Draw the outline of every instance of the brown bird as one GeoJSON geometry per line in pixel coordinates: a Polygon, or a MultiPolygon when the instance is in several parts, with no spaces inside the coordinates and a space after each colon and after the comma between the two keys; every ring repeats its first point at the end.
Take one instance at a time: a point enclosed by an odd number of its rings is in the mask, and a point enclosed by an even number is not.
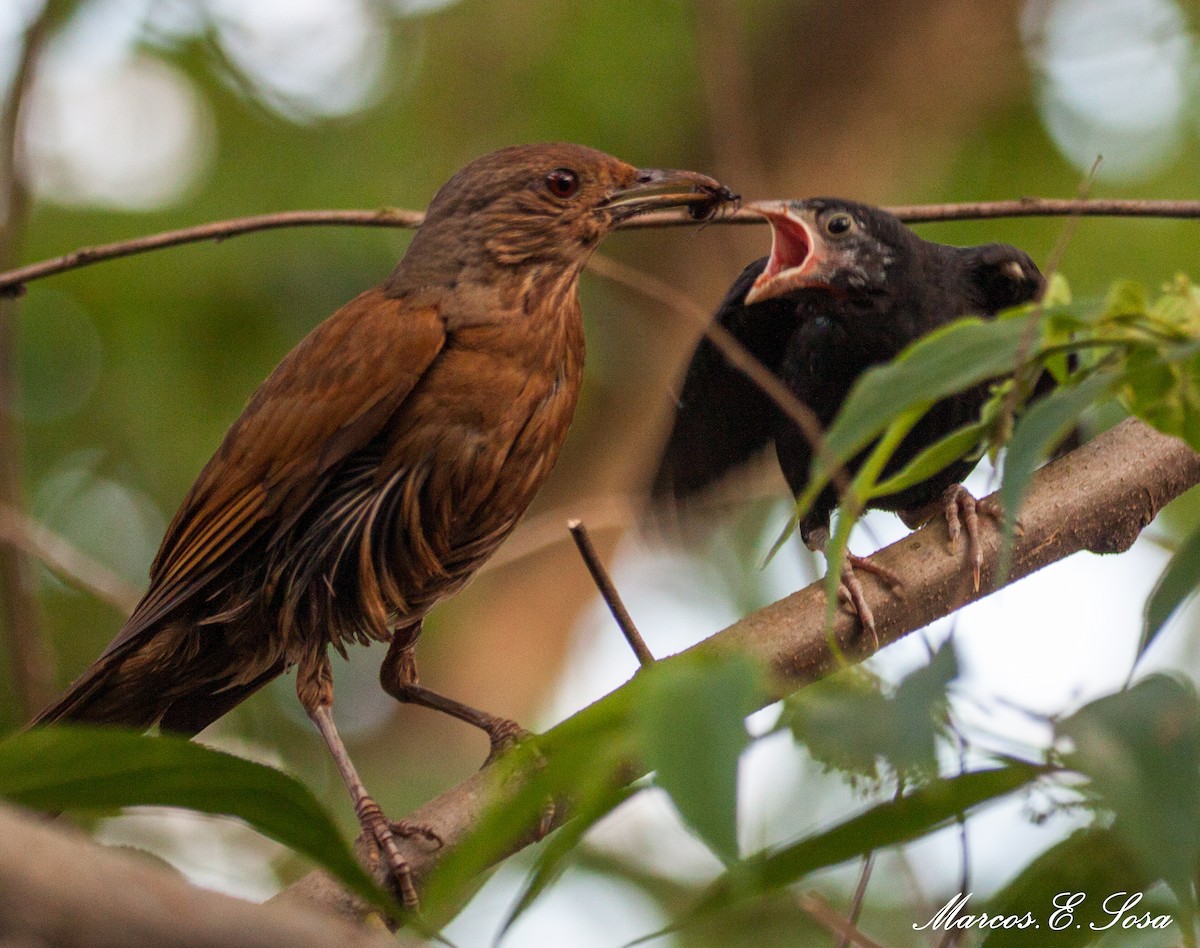
{"type": "Polygon", "coordinates": [[[396,699],[441,710],[487,731],[495,752],[518,734],[516,725],[420,687],[412,653],[425,616],[435,603],[461,589],[514,527],[555,463],[575,408],[584,364],[583,326],[576,290],[579,273],[596,245],[617,223],[649,210],[685,205],[698,217],[735,197],[712,178],[686,171],[641,170],[595,150],[565,143],[506,148],[471,162],[438,191],[404,258],[383,284],[356,297],[310,333],[257,390],[181,504],[152,566],[150,588],[116,638],[59,701],[41,713],[32,724],[71,721],[115,724],[194,735],[272,679],[296,665],[298,698],[328,745],[352,797],[357,817],[386,855],[405,903],[415,905],[415,892],[392,833],[413,829],[389,823],[367,793],[333,724],[329,645],[344,655],[348,643],[390,642],[380,673],[382,687],[396,699]]]}

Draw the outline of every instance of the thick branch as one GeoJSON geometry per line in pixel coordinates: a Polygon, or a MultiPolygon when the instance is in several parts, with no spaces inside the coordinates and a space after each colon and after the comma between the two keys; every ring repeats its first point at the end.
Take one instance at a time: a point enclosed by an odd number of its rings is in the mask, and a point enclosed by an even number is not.
{"type": "MultiPolygon", "coordinates": [[[[221,221],[80,249],[65,255],[0,273],[0,296],[18,296],[29,282],[100,262],[194,242],[223,239],[264,230],[308,226],[365,226],[415,228],[424,220],[422,211],[386,208],[377,210],[328,210],[277,212],[221,221]]],[[[1172,200],[1085,200],[1025,198],[1007,201],[899,206],[888,209],[899,218],[910,223],[1007,217],[1046,216],[1100,216],[1182,218],[1200,218],[1200,201],[1172,200]]],[[[695,226],[697,221],[683,213],[664,211],[638,217],[621,226],[632,228],[695,226]]],[[[763,217],[740,210],[718,215],[710,223],[763,224],[763,217]]]]}
{"type": "Polygon", "coordinates": [[[0,805],[0,945],[68,945],[84,948],[121,945],[192,946],[214,948],[329,946],[395,946],[395,942],[381,931],[372,932],[300,906],[285,908],[258,905],[193,887],[171,872],[125,853],[95,845],[85,837],[6,805],[0,805]]]}
{"type": "MultiPolygon", "coordinates": [[[[1152,430],[1137,420],[1128,420],[1036,473],[1020,516],[1023,532],[1015,541],[1008,584],[1083,549],[1107,554],[1126,550],[1164,505],[1200,481],[1200,457],[1182,442],[1152,430]]],[[[945,524],[940,518],[876,554],[880,562],[905,577],[905,598],[894,597],[867,575],[866,595],[874,612],[880,641],[886,645],[996,590],[994,567],[1000,540],[998,529],[987,519],[981,525],[986,560],[980,592],[976,592],[963,556],[950,554],[945,524]]],[[[818,582],[744,618],[689,650],[750,655],[773,671],[772,697],[781,697],[838,667],[824,628],[825,598],[823,582],[818,582]]],[[[450,847],[460,841],[479,818],[490,792],[492,776],[486,769],[416,810],[409,818],[433,828],[450,847]]],[[[277,901],[315,904],[352,916],[359,911],[327,876],[314,872],[277,897],[277,901]]],[[[857,620],[839,611],[833,632],[841,649],[857,661],[873,651],[868,637],[858,635],[857,620]]],[[[409,844],[404,852],[418,880],[428,872],[440,854],[409,844]]]]}

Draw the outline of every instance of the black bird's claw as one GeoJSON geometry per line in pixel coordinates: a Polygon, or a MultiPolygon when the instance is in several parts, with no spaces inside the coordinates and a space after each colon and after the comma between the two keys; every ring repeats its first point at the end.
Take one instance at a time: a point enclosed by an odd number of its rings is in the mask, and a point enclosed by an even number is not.
{"type": "Polygon", "coordinates": [[[872,610],[866,600],[864,591],[856,571],[869,572],[880,578],[894,595],[903,596],[903,580],[896,572],[868,558],[855,555],[847,552],[843,563],[839,597],[847,601],[858,616],[865,631],[871,634],[875,650],[878,651],[880,644],[872,610]]]}
{"type": "Polygon", "coordinates": [[[943,497],[945,515],[952,554],[957,555],[960,537],[964,529],[967,535],[967,553],[972,569],[973,588],[976,593],[980,590],[983,559],[983,550],[978,518],[981,514],[998,523],[1003,520],[1003,511],[998,502],[991,498],[978,500],[960,484],[955,484],[947,489],[943,497]]]}

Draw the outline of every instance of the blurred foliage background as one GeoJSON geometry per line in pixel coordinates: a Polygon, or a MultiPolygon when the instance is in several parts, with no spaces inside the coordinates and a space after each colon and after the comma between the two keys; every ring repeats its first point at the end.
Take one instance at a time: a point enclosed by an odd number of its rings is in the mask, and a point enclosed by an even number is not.
{"type": "MultiPolygon", "coordinates": [[[[0,79],[12,86],[30,38],[40,46],[22,96],[17,172],[33,195],[26,224],[8,208],[7,235],[23,263],[98,243],[224,217],[294,208],[423,207],[438,185],[470,158],[515,141],[579,140],[642,165],[688,167],[714,174],[749,198],[838,194],[880,204],[1071,195],[1101,154],[1093,195],[1193,198],[1200,175],[1200,67],[1196,4],[1169,0],[351,0],[6,0],[0,7],[0,79]]],[[[409,239],[401,230],[330,228],[270,232],[107,263],[38,282],[10,309],[16,389],[0,432],[0,453],[12,474],[0,502],[22,511],[135,586],[142,585],[166,521],[256,384],[303,334],[342,303],[387,274],[409,239]]],[[[719,513],[720,529],[690,546],[637,530],[638,493],[667,420],[674,385],[700,327],[594,275],[582,287],[589,342],[588,380],[575,427],[552,481],[498,563],[429,620],[419,653],[423,678],[436,689],[533,726],[549,723],[623,680],[635,667],[606,621],[562,523],[578,515],[593,528],[653,649],[671,652],[813,578],[812,564],[797,552],[760,571],[761,557],[787,516],[782,483],[766,473],[756,496],[719,513]]],[[[717,861],[684,831],[662,797],[646,796],[602,825],[586,860],[512,932],[509,943],[607,945],[652,930],[687,891],[715,874],[717,861]]],[[[392,704],[374,683],[379,655],[361,650],[338,670],[336,709],[368,785],[394,816],[470,773],[485,752],[480,738],[446,718],[392,704]]],[[[119,612],[28,561],[4,588],[3,632],[47,647],[23,673],[0,647],[0,728],[10,730],[97,655],[121,623],[119,612]]],[[[305,866],[239,827],[185,816],[106,820],[99,836],[159,851],[198,881],[251,897],[268,895],[305,866]]],[[[1196,224],[1177,221],[1087,220],[1078,227],[1061,262],[1077,297],[1100,294],[1118,276],[1156,286],[1196,266],[1196,224]]],[[[714,227],[616,235],[603,251],[669,281],[707,310],[746,262],[767,251],[763,229],[714,227]]],[[[205,740],[292,770],[351,825],[340,784],[284,679],[233,712],[205,740]]],[[[746,845],[758,846],[846,810],[849,791],[790,745],[743,762],[746,845]]],[[[914,904],[941,906],[959,884],[957,835],[893,860],[871,883],[866,926],[889,943],[931,943],[911,929],[914,904]]],[[[1124,678],[1140,629],[1129,622],[1098,639],[1101,659],[1031,703],[1058,712],[1124,678]]],[[[920,233],[945,242],[1013,241],[1044,264],[1064,228],[1057,220],[926,225],[920,233]]],[[[1137,610],[1161,560],[1154,551],[1120,565],[1058,574],[1057,589],[1071,598],[1098,581],[1137,610]]],[[[783,898],[712,936],[716,943],[795,943],[810,922],[798,902],[783,898]]],[[[1002,827],[982,832],[972,852],[992,888],[1073,826],[1053,819],[1015,857],[1002,827]]],[[[994,662],[975,651],[975,676],[1061,669],[1060,653],[999,641],[994,662]]],[[[465,943],[481,941],[521,873],[503,870],[458,924],[465,943]]],[[[1157,646],[1169,666],[1194,676],[1199,668],[1186,614],[1157,646]]],[[[818,880],[829,902],[845,904],[858,873],[849,869],[818,880]]],[[[898,676],[924,656],[921,646],[877,659],[880,674],[898,676]]],[[[896,533],[895,518],[869,518],[856,547],[896,533]]],[[[1018,601],[1056,631],[1059,621],[1046,593],[1018,601]]],[[[974,698],[959,710],[1004,731],[1003,714],[974,698]]]]}

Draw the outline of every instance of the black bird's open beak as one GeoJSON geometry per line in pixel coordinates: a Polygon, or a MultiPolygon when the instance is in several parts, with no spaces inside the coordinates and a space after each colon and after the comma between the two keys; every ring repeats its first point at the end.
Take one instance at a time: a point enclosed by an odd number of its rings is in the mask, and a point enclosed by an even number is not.
{"type": "Polygon", "coordinates": [[[648,212],[676,207],[687,207],[692,217],[700,221],[709,218],[722,206],[738,202],[739,197],[719,182],[707,176],[691,171],[654,169],[640,169],[633,184],[610,193],[600,206],[618,223],[648,212]]]}
{"type": "Polygon", "coordinates": [[[780,296],[797,289],[829,286],[822,271],[828,250],[815,225],[815,213],[812,209],[786,201],[753,202],[745,208],[766,218],[772,226],[772,248],[766,267],[746,294],[745,303],[750,304],[780,296]]]}

